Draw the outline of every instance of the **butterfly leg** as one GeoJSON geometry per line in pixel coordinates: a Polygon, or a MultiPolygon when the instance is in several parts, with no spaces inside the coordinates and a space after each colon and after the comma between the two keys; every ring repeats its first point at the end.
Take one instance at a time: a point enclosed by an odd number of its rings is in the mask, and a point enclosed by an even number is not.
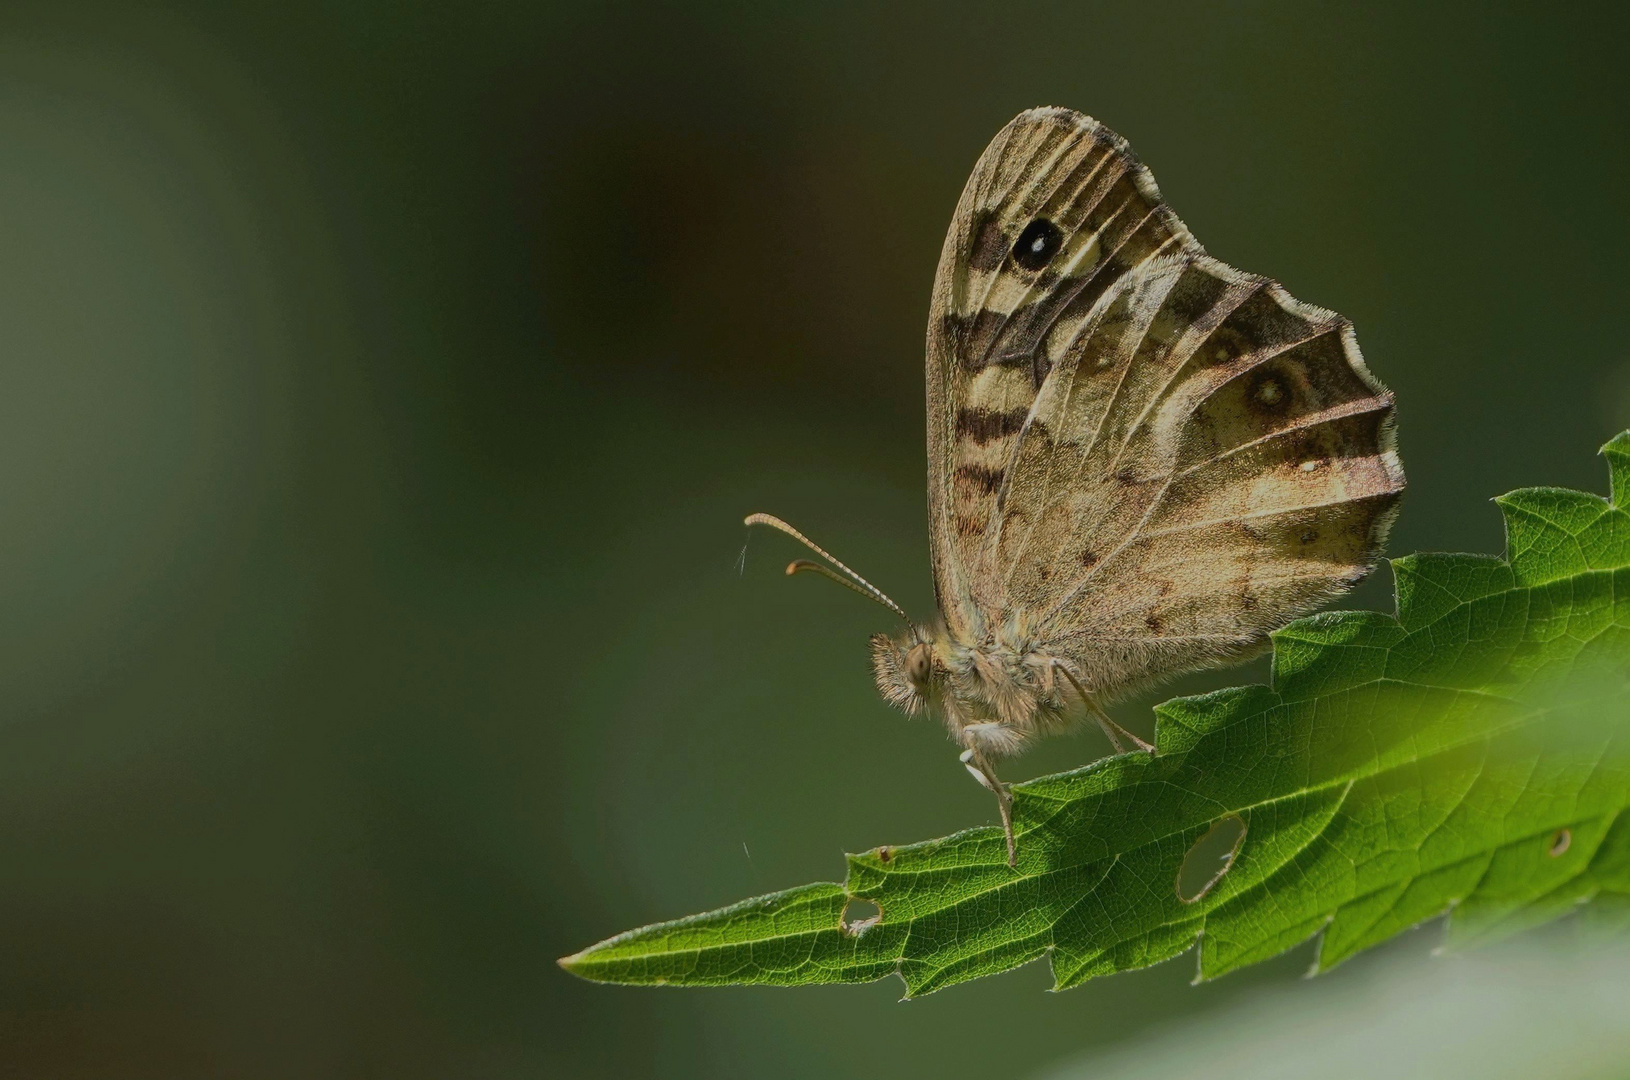
{"type": "Polygon", "coordinates": [[[963,752],[959,759],[978,782],[996,795],[1006,840],[1008,866],[1016,866],[1016,845],[1011,813],[1012,797],[1007,785],[997,778],[991,765],[984,757],[971,748],[963,752]]]}
{"type": "Polygon", "coordinates": [[[1128,753],[1128,742],[1137,749],[1153,755],[1157,749],[1115,722],[1108,715],[1062,662],[1053,660],[1053,668],[1062,672],[1080,696],[1088,711],[1099,725],[1118,753],[1128,753]]]}

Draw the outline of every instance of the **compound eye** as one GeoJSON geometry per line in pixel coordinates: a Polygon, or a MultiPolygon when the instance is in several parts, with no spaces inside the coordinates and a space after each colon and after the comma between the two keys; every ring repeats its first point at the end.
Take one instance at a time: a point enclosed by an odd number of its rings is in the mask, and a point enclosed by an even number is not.
{"type": "Polygon", "coordinates": [[[927,682],[930,674],[931,664],[929,646],[925,643],[920,643],[912,648],[906,656],[906,674],[913,683],[920,686],[927,682]]]}
{"type": "Polygon", "coordinates": [[[1031,221],[1020,234],[1012,250],[1012,258],[1022,268],[1029,271],[1039,271],[1050,262],[1062,246],[1063,234],[1057,225],[1043,217],[1031,221]]]}

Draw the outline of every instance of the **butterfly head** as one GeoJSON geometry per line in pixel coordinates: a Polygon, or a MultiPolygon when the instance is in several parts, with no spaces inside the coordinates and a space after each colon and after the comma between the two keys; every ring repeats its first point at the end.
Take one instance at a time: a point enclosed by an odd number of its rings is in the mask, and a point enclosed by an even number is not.
{"type": "Polygon", "coordinates": [[[876,634],[871,639],[873,669],[879,691],[885,700],[909,715],[917,714],[935,697],[944,675],[943,665],[930,636],[923,628],[913,626],[895,636],[876,634]]]}

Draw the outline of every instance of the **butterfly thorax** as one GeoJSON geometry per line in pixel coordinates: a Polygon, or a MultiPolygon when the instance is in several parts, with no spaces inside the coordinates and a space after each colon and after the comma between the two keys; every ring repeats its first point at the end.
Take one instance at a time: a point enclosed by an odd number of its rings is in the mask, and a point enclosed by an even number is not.
{"type": "Polygon", "coordinates": [[[1011,623],[975,642],[963,640],[943,626],[913,626],[895,637],[879,634],[871,638],[874,671],[879,691],[886,701],[909,714],[927,711],[939,714],[954,742],[994,759],[1019,754],[1033,737],[1061,730],[1070,725],[1055,657],[1034,636],[1011,623]]]}

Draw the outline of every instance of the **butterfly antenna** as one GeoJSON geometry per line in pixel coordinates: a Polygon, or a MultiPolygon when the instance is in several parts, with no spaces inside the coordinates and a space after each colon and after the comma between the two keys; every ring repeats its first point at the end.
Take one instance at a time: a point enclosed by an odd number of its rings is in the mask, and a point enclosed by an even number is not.
{"type": "Polygon", "coordinates": [[[743,520],[746,526],[767,525],[793,538],[833,565],[843,576],[824,565],[808,560],[796,560],[787,566],[786,572],[789,576],[802,572],[816,572],[890,609],[909,625],[911,620],[900,606],[857,573],[784,521],[772,515],[757,512],[743,520]]]}

